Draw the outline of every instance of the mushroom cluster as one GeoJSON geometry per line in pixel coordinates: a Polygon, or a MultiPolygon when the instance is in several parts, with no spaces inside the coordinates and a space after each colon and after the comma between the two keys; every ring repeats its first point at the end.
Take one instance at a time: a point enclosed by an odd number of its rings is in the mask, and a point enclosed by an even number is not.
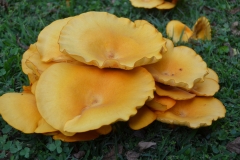
{"type": "Polygon", "coordinates": [[[155,8],[161,10],[171,9],[175,7],[177,2],[177,0],[169,0],[171,1],[165,0],[130,0],[131,4],[135,7],[139,8],[143,8],[150,9],[155,8]]]}
{"type": "Polygon", "coordinates": [[[195,23],[192,29],[192,30],[186,25],[183,23],[177,20],[173,20],[168,23],[166,27],[166,32],[169,38],[170,36],[176,44],[178,41],[186,42],[190,39],[198,39],[207,40],[211,40],[211,27],[209,21],[206,17],[200,17],[195,23]]]}
{"type": "Polygon", "coordinates": [[[209,68],[200,56],[192,49],[184,46],[174,47],[173,42],[163,37],[161,33],[152,25],[144,20],[137,20],[133,22],[126,18],[119,18],[114,15],[104,12],[87,12],[76,16],[58,20],[53,22],[42,30],[39,35],[36,43],[32,44],[22,57],[22,70],[29,78],[30,86],[23,86],[22,93],[6,93],[0,97],[0,113],[3,119],[11,126],[25,133],[39,133],[53,136],[53,138],[68,142],[92,140],[101,135],[106,135],[112,131],[112,124],[118,121],[128,121],[130,128],[137,130],[147,126],[156,120],[166,123],[183,125],[193,128],[211,125],[212,121],[225,116],[225,108],[220,101],[212,97],[219,89],[217,74],[209,68]]]}

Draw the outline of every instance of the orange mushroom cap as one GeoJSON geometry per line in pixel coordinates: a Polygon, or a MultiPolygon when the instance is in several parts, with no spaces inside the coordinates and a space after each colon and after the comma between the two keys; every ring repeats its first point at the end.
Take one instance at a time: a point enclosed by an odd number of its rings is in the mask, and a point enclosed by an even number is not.
{"type": "Polygon", "coordinates": [[[41,118],[42,118],[37,109],[36,102],[34,95],[28,92],[24,92],[22,93],[7,93],[0,97],[0,113],[5,121],[10,125],[18,130],[19,130],[25,133],[34,133],[35,129],[38,127],[38,123],[41,118]]]}
{"type": "Polygon", "coordinates": [[[45,63],[41,61],[40,55],[37,49],[36,44],[32,44],[26,52],[24,52],[21,62],[22,66],[22,69],[25,74],[34,74],[38,76],[45,70],[54,63],[45,63]]]}
{"type": "Polygon", "coordinates": [[[201,17],[196,21],[195,26],[194,24],[192,31],[193,29],[193,33],[191,37],[191,38],[195,39],[210,40],[211,40],[211,27],[209,21],[206,17],[201,17]]]}
{"type": "Polygon", "coordinates": [[[146,102],[146,105],[154,110],[161,111],[166,111],[166,110],[171,108],[175,105],[176,101],[173,99],[169,97],[164,96],[160,96],[156,94],[154,94],[154,99],[153,99],[150,101],[146,102]]]}
{"type": "Polygon", "coordinates": [[[153,99],[153,92],[155,89],[155,84],[151,74],[141,67],[139,67],[129,71],[113,69],[101,69],[91,66],[83,66],[64,63],[60,63],[51,66],[42,74],[37,84],[35,94],[39,111],[45,120],[53,127],[61,131],[74,132],[83,132],[100,128],[101,126],[108,125],[116,121],[122,120],[126,121],[133,115],[138,111],[135,109],[142,107],[147,99],[153,99]]]}
{"type": "Polygon", "coordinates": [[[136,26],[135,23],[126,18],[119,18],[111,14],[104,12],[87,12],[73,18],[65,25],[61,32],[59,40],[60,47],[60,51],[65,52],[77,60],[81,62],[85,63],[89,65],[94,65],[100,68],[119,68],[128,70],[138,66],[154,63],[161,59],[161,51],[164,50],[165,43],[166,43],[162,36],[162,34],[151,25],[146,25],[136,26]]]}
{"type": "Polygon", "coordinates": [[[208,68],[208,74],[204,77],[206,78],[215,80],[218,84],[219,82],[219,78],[216,72],[210,68],[208,68]]]}
{"type": "Polygon", "coordinates": [[[211,125],[213,120],[216,120],[225,116],[226,110],[222,103],[217,99],[213,97],[195,97],[195,98],[188,100],[177,101],[177,102],[174,107],[164,112],[156,112],[158,116],[157,119],[158,120],[164,123],[174,124],[187,126],[191,128],[197,128],[211,125]]]}
{"type": "Polygon", "coordinates": [[[131,4],[135,7],[142,8],[147,8],[149,9],[154,8],[159,5],[165,2],[163,1],[165,0],[130,0],[131,4]]]}
{"type": "Polygon", "coordinates": [[[184,90],[180,88],[167,85],[162,84],[160,83],[156,83],[156,93],[160,96],[166,96],[171,98],[175,100],[185,100],[194,98],[196,95],[192,93],[188,93],[190,92],[184,90]]]}
{"type": "Polygon", "coordinates": [[[59,132],[59,133],[54,135],[53,138],[55,140],[60,140],[66,142],[70,142],[85,141],[93,140],[99,137],[99,134],[95,131],[87,131],[89,132],[76,133],[75,135],[71,136],[67,136],[59,132]]]}
{"type": "Polygon", "coordinates": [[[189,91],[192,93],[196,94],[198,96],[213,96],[220,88],[219,84],[214,80],[212,79],[205,78],[204,82],[200,82],[195,84],[194,87],[189,91]]]}
{"type": "Polygon", "coordinates": [[[176,20],[173,20],[169,22],[168,23],[166,27],[166,32],[168,37],[172,38],[174,43],[176,43],[180,41],[185,42],[187,42],[190,37],[191,37],[193,33],[191,29],[186,25],[181,22],[176,20]]]}
{"type": "Polygon", "coordinates": [[[130,118],[128,122],[129,125],[131,129],[136,130],[142,129],[143,128],[147,126],[152,123],[152,122],[156,120],[157,116],[155,113],[146,106],[144,106],[138,110],[137,114],[130,118]]]}
{"type": "Polygon", "coordinates": [[[44,62],[48,62],[52,61],[57,62],[68,61],[72,61],[73,59],[73,58],[61,52],[60,53],[58,41],[60,33],[63,27],[63,26],[67,24],[69,20],[70,20],[74,17],[70,17],[68,18],[57,20],[53,22],[49,25],[44,28],[40,33],[38,37],[38,39],[36,43],[37,49],[39,52],[41,56],[41,60],[44,62]]]}
{"type": "Polygon", "coordinates": [[[42,118],[43,119],[40,119],[38,123],[38,127],[35,129],[35,133],[50,133],[58,131],[50,125],[42,118]]]}
{"type": "Polygon", "coordinates": [[[102,135],[104,135],[109,134],[112,130],[112,126],[110,125],[107,125],[103,126],[98,129],[96,129],[96,133],[97,132],[102,135]]]}
{"type": "Polygon", "coordinates": [[[177,2],[177,0],[172,0],[171,2],[165,1],[163,1],[165,2],[161,4],[157,6],[156,7],[156,8],[161,10],[166,9],[171,9],[175,7],[177,2]]]}
{"type": "Polygon", "coordinates": [[[171,40],[167,40],[167,47],[168,51],[164,53],[162,53],[163,56],[161,60],[156,63],[144,66],[152,75],[154,77],[155,81],[160,82],[164,84],[178,87],[183,88],[187,90],[191,89],[195,83],[199,82],[204,80],[204,76],[208,74],[208,73],[207,65],[203,60],[195,51],[188,47],[184,46],[180,46],[172,48],[173,44],[171,40]]]}

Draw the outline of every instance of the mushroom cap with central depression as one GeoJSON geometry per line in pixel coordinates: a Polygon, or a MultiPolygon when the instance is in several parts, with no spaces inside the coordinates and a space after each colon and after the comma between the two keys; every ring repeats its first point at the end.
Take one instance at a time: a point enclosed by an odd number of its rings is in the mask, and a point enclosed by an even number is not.
{"type": "Polygon", "coordinates": [[[137,109],[143,106],[146,100],[154,98],[153,92],[155,91],[154,80],[149,72],[143,68],[139,67],[129,71],[117,69],[101,69],[91,66],[86,66],[64,63],[59,63],[53,65],[46,70],[41,76],[36,87],[35,95],[36,97],[38,109],[41,114],[46,121],[49,124],[62,132],[85,132],[91,130],[93,130],[120,120],[127,121],[129,118],[137,113],[137,109]]]}

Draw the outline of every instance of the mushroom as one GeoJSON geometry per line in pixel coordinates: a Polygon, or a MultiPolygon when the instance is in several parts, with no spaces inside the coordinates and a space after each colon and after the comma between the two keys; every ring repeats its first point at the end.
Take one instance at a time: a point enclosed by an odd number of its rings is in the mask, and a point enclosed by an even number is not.
{"type": "Polygon", "coordinates": [[[166,44],[168,51],[164,53],[162,53],[163,58],[156,63],[144,66],[152,75],[154,77],[155,81],[168,85],[179,87],[184,89],[189,90],[193,87],[195,83],[200,82],[204,80],[204,76],[208,74],[208,70],[207,65],[199,55],[192,49],[188,47],[184,46],[173,47],[173,44],[171,40],[165,39],[167,40],[167,44],[166,44]]]}
{"type": "Polygon", "coordinates": [[[198,96],[213,96],[220,88],[219,84],[214,80],[213,79],[205,78],[204,82],[200,82],[195,84],[194,87],[189,91],[192,93],[196,94],[198,96]]]}
{"type": "Polygon", "coordinates": [[[204,77],[206,78],[215,80],[218,84],[219,83],[219,79],[217,73],[215,71],[210,68],[208,68],[208,74],[204,77]]]}
{"type": "Polygon", "coordinates": [[[166,9],[171,9],[175,7],[177,2],[177,0],[171,0],[171,2],[165,1],[163,1],[165,2],[161,4],[157,6],[156,7],[156,8],[161,10],[166,9]]]}
{"type": "Polygon", "coordinates": [[[86,141],[93,140],[99,137],[99,134],[95,131],[86,131],[88,132],[76,133],[75,135],[71,136],[67,136],[59,132],[58,133],[53,135],[53,139],[56,140],[60,140],[66,142],[71,142],[82,141],[86,141]]]}
{"type": "Polygon", "coordinates": [[[112,126],[110,125],[105,125],[103,126],[98,129],[96,129],[96,133],[97,132],[102,135],[104,135],[109,134],[112,130],[112,126]]]}
{"type": "Polygon", "coordinates": [[[154,99],[153,99],[150,101],[146,102],[146,105],[152,109],[158,111],[165,111],[171,108],[175,105],[176,101],[173,99],[169,97],[165,96],[160,96],[156,94],[154,94],[154,99]]]}
{"type": "Polygon", "coordinates": [[[176,105],[175,106],[164,112],[156,112],[157,114],[157,120],[158,120],[164,123],[174,124],[187,126],[191,128],[197,128],[211,125],[213,120],[217,120],[217,119],[225,117],[226,110],[222,103],[217,99],[213,97],[195,97],[195,98],[188,100],[177,101],[176,105]]]}
{"type": "Polygon", "coordinates": [[[166,30],[168,37],[171,37],[175,43],[180,42],[178,41],[187,42],[190,38],[194,39],[211,40],[211,27],[209,22],[207,18],[205,17],[200,17],[196,22],[192,30],[186,25],[179,21],[175,20],[170,21],[167,25],[166,28],[166,30]]]}
{"type": "Polygon", "coordinates": [[[39,52],[41,56],[41,60],[44,62],[48,62],[52,61],[57,62],[69,61],[73,61],[73,58],[61,52],[60,53],[58,41],[60,33],[63,27],[63,26],[67,24],[69,20],[70,20],[74,17],[70,17],[68,18],[57,20],[53,22],[49,25],[44,28],[40,33],[38,37],[38,39],[36,43],[37,49],[39,52]]]}
{"type": "Polygon", "coordinates": [[[19,130],[25,133],[34,133],[35,129],[38,127],[38,123],[41,118],[42,118],[38,111],[35,98],[33,94],[26,92],[22,92],[24,93],[7,93],[0,97],[0,113],[3,119],[10,125],[18,130],[19,130]]]}
{"type": "Polygon", "coordinates": [[[129,125],[131,129],[136,130],[142,129],[143,128],[147,126],[152,123],[152,122],[156,120],[157,116],[155,113],[146,106],[144,106],[138,110],[137,114],[130,118],[128,122],[129,125]]]}
{"type": "Polygon", "coordinates": [[[131,4],[135,7],[141,8],[145,8],[149,9],[154,8],[159,5],[165,2],[163,1],[165,0],[130,0],[131,4]]]}
{"type": "Polygon", "coordinates": [[[193,33],[191,29],[187,26],[181,22],[176,20],[173,20],[169,22],[168,23],[166,27],[166,32],[168,37],[172,38],[174,43],[176,43],[180,41],[185,42],[187,42],[190,37],[191,37],[193,33]]]}
{"type": "Polygon", "coordinates": [[[111,14],[104,12],[87,12],[73,18],[64,26],[61,32],[59,40],[60,47],[60,51],[70,55],[77,60],[81,62],[85,63],[89,65],[94,65],[100,68],[119,68],[128,70],[138,66],[140,66],[157,62],[162,57],[160,53],[164,51],[165,42],[166,43],[162,36],[162,34],[151,25],[146,25],[136,26],[135,23],[126,18],[119,18],[111,14]]]}
{"type": "Polygon", "coordinates": [[[101,69],[91,66],[84,66],[65,63],[59,63],[53,65],[46,70],[41,76],[36,87],[35,95],[36,97],[38,109],[41,114],[46,121],[48,123],[55,128],[62,132],[66,131],[71,133],[80,132],[84,132],[97,129],[105,125],[108,125],[120,120],[127,121],[129,117],[136,114],[138,109],[144,105],[145,101],[153,98],[153,92],[155,89],[155,84],[151,74],[141,67],[138,67],[129,71],[113,69],[101,69]]]}
{"type": "Polygon", "coordinates": [[[156,83],[156,94],[160,96],[166,96],[171,98],[175,100],[185,100],[194,98],[196,95],[187,91],[184,90],[180,88],[167,85],[162,84],[160,83],[156,83]]]}
{"type": "Polygon", "coordinates": [[[191,37],[191,38],[195,39],[210,40],[211,40],[211,27],[209,21],[206,17],[201,17],[196,21],[195,26],[194,24],[192,31],[193,29],[193,33],[191,37]]]}
{"type": "Polygon", "coordinates": [[[34,132],[37,133],[53,133],[57,131],[57,130],[50,125],[42,118],[38,121],[38,127],[36,128],[34,132]]]}

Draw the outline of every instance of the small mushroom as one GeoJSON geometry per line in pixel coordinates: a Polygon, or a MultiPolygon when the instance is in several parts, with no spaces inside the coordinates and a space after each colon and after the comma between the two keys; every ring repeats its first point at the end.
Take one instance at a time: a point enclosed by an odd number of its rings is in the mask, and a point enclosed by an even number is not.
{"type": "Polygon", "coordinates": [[[157,116],[155,113],[146,106],[144,106],[138,110],[137,114],[130,118],[128,122],[129,125],[131,129],[136,130],[142,129],[143,128],[147,126],[152,123],[152,122],[156,120],[157,116]]]}
{"type": "Polygon", "coordinates": [[[156,83],[156,94],[158,94],[160,96],[166,96],[171,98],[175,100],[185,100],[194,98],[196,95],[187,91],[184,90],[180,88],[167,85],[162,84],[160,83],[156,83]]]}
{"type": "Polygon", "coordinates": [[[190,92],[196,94],[198,96],[213,96],[220,88],[219,84],[214,80],[213,79],[205,78],[204,82],[200,82],[196,83],[192,89],[191,88],[190,92]]]}
{"type": "Polygon", "coordinates": [[[156,7],[156,8],[161,10],[170,9],[174,8],[176,6],[177,0],[171,0],[171,2],[165,1],[163,1],[165,2],[161,4],[157,6],[156,7]]]}
{"type": "Polygon", "coordinates": [[[206,17],[200,17],[196,22],[192,29],[193,33],[191,37],[191,38],[195,39],[210,40],[211,40],[211,27],[209,21],[206,17]]]}
{"type": "Polygon", "coordinates": [[[145,8],[149,9],[154,8],[163,3],[164,3],[164,0],[130,0],[131,4],[135,7],[141,8],[145,8]]]}
{"type": "Polygon", "coordinates": [[[165,111],[171,108],[175,105],[176,101],[173,99],[169,97],[165,96],[160,96],[156,94],[154,94],[154,99],[153,99],[150,101],[146,102],[146,105],[152,109],[158,111],[165,111]]]}
{"type": "Polygon", "coordinates": [[[191,29],[186,25],[181,22],[176,20],[173,20],[169,22],[166,27],[166,32],[168,37],[172,38],[174,43],[176,43],[180,41],[185,42],[187,42],[190,37],[191,37],[193,33],[191,29]]]}
{"type": "Polygon", "coordinates": [[[157,114],[157,120],[158,120],[164,123],[174,124],[187,126],[191,128],[197,128],[211,125],[213,120],[214,121],[218,119],[225,117],[226,110],[222,103],[217,99],[213,97],[195,97],[195,98],[188,100],[177,101],[176,105],[175,106],[164,112],[156,112],[157,114]]]}

